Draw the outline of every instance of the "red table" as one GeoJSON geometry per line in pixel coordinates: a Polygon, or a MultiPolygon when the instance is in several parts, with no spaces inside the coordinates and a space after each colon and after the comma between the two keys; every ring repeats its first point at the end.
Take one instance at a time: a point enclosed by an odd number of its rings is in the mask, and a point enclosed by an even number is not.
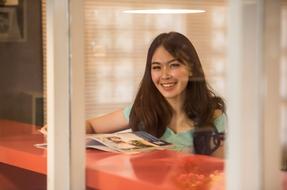
{"type": "MultiPolygon", "coordinates": [[[[112,153],[88,149],[86,152],[86,183],[88,188],[95,189],[113,189],[117,190],[122,189],[152,190],[201,189],[224,189],[224,164],[223,160],[206,156],[190,155],[166,150],[141,153],[132,155],[112,153]]],[[[43,137],[38,133],[32,134],[31,131],[34,131],[30,125],[9,121],[0,121],[0,134],[6,134],[0,137],[0,189],[4,189],[8,187],[16,189],[20,187],[23,189],[45,189],[46,185],[46,150],[33,147],[34,144],[43,142],[43,137]],[[20,135],[16,135],[8,134],[7,130],[15,129],[19,127],[24,127],[29,133],[20,135]]],[[[287,179],[287,174],[284,178],[287,179]]]]}

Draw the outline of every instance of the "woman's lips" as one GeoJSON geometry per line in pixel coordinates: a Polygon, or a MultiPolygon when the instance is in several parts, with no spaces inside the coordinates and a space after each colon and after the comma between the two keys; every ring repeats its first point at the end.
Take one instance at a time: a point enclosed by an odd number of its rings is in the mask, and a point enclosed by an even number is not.
{"type": "Polygon", "coordinates": [[[163,83],[160,83],[161,86],[165,89],[169,89],[173,88],[176,84],[176,82],[167,82],[163,83]]]}

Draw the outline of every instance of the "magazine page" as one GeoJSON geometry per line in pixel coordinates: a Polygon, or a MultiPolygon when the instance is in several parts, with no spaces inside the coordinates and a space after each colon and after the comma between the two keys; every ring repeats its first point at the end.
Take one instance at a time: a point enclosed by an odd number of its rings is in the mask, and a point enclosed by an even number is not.
{"type": "MultiPolygon", "coordinates": [[[[111,148],[110,148],[94,139],[89,137],[89,134],[86,139],[86,148],[91,148],[100,150],[104,151],[113,152],[120,152],[116,150],[115,150],[111,148]]],[[[39,144],[35,144],[33,145],[37,148],[46,149],[47,147],[47,143],[37,143],[39,144]]]]}
{"type": "Polygon", "coordinates": [[[118,152],[118,151],[108,147],[105,145],[92,138],[90,138],[89,135],[86,139],[86,148],[91,148],[100,150],[104,151],[113,152],[118,152]]]}
{"type": "Polygon", "coordinates": [[[162,149],[165,147],[171,146],[171,144],[152,136],[145,132],[140,131],[138,132],[117,133],[109,134],[95,134],[90,136],[89,138],[91,138],[97,141],[110,148],[119,152],[139,152],[146,151],[154,149],[162,149]]]}
{"type": "MultiPolygon", "coordinates": [[[[86,140],[86,148],[90,148],[111,152],[116,152],[135,153],[152,150],[159,149],[167,149],[173,146],[172,144],[157,138],[144,131],[138,131],[134,132],[126,132],[107,134],[91,134],[87,135],[86,140]]],[[[35,144],[34,146],[38,148],[47,148],[47,144],[45,143],[41,143],[39,144],[35,144]]]]}
{"type": "Polygon", "coordinates": [[[137,132],[133,132],[133,133],[147,141],[153,144],[161,147],[165,147],[172,146],[172,144],[163,140],[159,139],[160,138],[155,137],[148,133],[143,131],[135,131],[137,132]]]}

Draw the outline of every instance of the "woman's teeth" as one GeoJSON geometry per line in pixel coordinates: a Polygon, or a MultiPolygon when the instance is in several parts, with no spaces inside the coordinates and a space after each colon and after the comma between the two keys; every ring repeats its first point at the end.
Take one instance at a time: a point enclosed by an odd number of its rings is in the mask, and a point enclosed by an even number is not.
{"type": "Polygon", "coordinates": [[[162,83],[161,85],[166,88],[172,87],[176,84],[174,83],[162,83]]]}

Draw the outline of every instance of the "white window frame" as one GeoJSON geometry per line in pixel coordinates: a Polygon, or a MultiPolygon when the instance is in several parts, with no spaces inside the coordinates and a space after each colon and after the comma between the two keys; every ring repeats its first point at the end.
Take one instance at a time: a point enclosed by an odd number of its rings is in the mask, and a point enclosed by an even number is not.
{"type": "Polygon", "coordinates": [[[83,94],[84,90],[83,53],[83,9],[81,0],[48,0],[47,3],[47,101],[48,129],[47,182],[48,190],[78,190],[85,189],[85,148],[84,139],[85,135],[84,120],[84,98],[83,94]]]}
{"type": "Polygon", "coordinates": [[[237,190],[246,189],[258,190],[265,189],[281,189],[280,162],[280,144],[279,103],[280,99],[279,92],[279,84],[280,48],[280,0],[273,1],[269,0],[264,1],[256,0],[229,0],[229,21],[228,25],[229,43],[228,54],[229,60],[227,73],[228,105],[227,105],[229,120],[227,147],[227,165],[226,169],[227,177],[227,189],[237,190]]]}

